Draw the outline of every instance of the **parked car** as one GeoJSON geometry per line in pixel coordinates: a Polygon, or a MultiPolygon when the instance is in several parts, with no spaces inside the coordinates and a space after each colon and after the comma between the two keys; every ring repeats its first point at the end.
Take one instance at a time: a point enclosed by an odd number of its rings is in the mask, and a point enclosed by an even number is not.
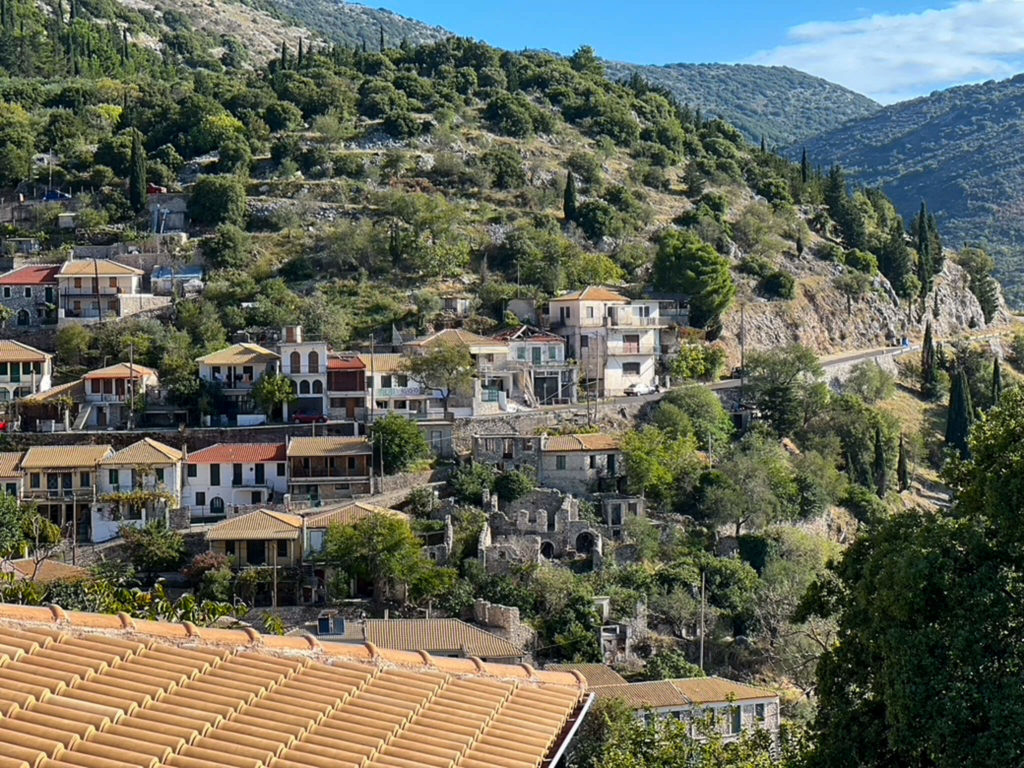
{"type": "Polygon", "coordinates": [[[638,383],[628,386],[625,390],[625,395],[630,396],[640,396],[652,394],[660,392],[661,386],[649,384],[638,383]]]}
{"type": "Polygon", "coordinates": [[[45,202],[51,202],[68,201],[72,199],[72,195],[60,191],[51,189],[46,192],[42,199],[45,202]]]}
{"type": "Polygon", "coordinates": [[[310,412],[299,412],[292,415],[292,423],[301,424],[326,423],[327,419],[324,415],[310,412]]]}

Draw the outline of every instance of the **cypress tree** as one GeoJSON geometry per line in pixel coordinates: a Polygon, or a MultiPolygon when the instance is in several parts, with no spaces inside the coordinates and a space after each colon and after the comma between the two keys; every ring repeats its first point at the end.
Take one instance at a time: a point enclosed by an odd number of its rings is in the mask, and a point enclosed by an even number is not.
{"type": "Polygon", "coordinates": [[[765,137],[762,133],[760,143],[760,152],[763,154],[767,154],[766,141],[765,137]]]}
{"type": "Polygon", "coordinates": [[[563,205],[563,211],[564,219],[567,223],[575,220],[577,212],[577,194],[576,185],[573,173],[570,169],[567,174],[564,192],[563,205]]]}
{"type": "Polygon", "coordinates": [[[808,183],[810,175],[810,171],[807,152],[806,148],[803,148],[801,160],[801,182],[806,185],[808,183]]]}
{"type": "Polygon", "coordinates": [[[897,479],[900,493],[910,488],[910,479],[905,447],[904,438],[901,433],[899,444],[899,449],[897,467],[897,479]]]}
{"type": "Polygon", "coordinates": [[[934,399],[938,393],[938,372],[932,325],[929,320],[926,326],[922,349],[921,376],[921,394],[928,399],[934,399]]]}
{"type": "Polygon", "coordinates": [[[130,159],[129,194],[129,201],[132,207],[137,212],[141,212],[146,206],[146,157],[141,134],[137,129],[133,129],[130,159]]]}
{"type": "Polygon", "coordinates": [[[922,201],[920,210],[914,225],[914,234],[916,238],[916,244],[918,255],[918,277],[921,284],[920,289],[922,297],[926,296],[931,289],[933,277],[935,273],[932,250],[932,239],[929,234],[929,221],[926,204],[922,201]]]}
{"type": "Polygon", "coordinates": [[[889,281],[897,295],[908,299],[911,286],[908,279],[912,272],[912,262],[911,255],[906,243],[904,225],[902,219],[897,216],[892,222],[888,236],[879,254],[879,267],[881,272],[889,281]]]}
{"type": "Polygon", "coordinates": [[[961,458],[968,459],[970,455],[968,440],[973,418],[969,386],[964,368],[959,367],[952,380],[951,385],[945,437],[946,445],[950,448],[957,450],[961,458]]]}
{"type": "Polygon", "coordinates": [[[296,61],[296,69],[300,71],[303,67],[304,59],[304,49],[303,40],[304,39],[300,38],[298,45],[296,61]]]}
{"type": "Polygon", "coordinates": [[[379,25],[379,52],[383,54],[385,51],[385,36],[383,24],[379,25]]]}
{"type": "Polygon", "coordinates": [[[280,53],[279,60],[279,70],[286,70],[288,67],[288,49],[286,41],[282,40],[280,53]]]}
{"type": "Polygon", "coordinates": [[[881,428],[876,426],[875,433],[874,452],[873,471],[876,494],[883,499],[888,489],[888,477],[887,462],[881,428]]]}
{"type": "Polygon", "coordinates": [[[929,252],[932,262],[933,273],[937,274],[941,272],[944,264],[944,256],[942,243],[934,214],[928,212],[927,219],[927,231],[929,243],[929,252]]]}
{"type": "Polygon", "coordinates": [[[1002,391],[1001,370],[1000,360],[996,359],[993,362],[993,373],[991,387],[992,406],[996,408],[1000,403],[1002,391]]]}

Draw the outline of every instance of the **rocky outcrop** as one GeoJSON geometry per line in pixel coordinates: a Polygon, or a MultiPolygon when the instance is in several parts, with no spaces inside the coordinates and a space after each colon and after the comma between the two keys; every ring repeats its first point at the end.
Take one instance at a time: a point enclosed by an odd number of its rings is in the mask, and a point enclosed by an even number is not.
{"type": "Polygon", "coordinates": [[[899,302],[884,277],[877,277],[873,289],[857,299],[849,300],[837,287],[834,279],[842,270],[837,265],[807,264],[799,278],[798,296],[790,301],[738,300],[725,319],[720,341],[725,345],[734,361],[738,360],[741,323],[745,328],[747,350],[771,348],[799,342],[823,355],[850,350],[868,349],[897,343],[904,336],[914,339],[922,337],[927,322],[931,321],[938,338],[945,338],[1007,324],[1012,319],[1004,304],[990,323],[986,324],[981,307],[969,288],[969,277],[959,265],[947,258],[942,272],[936,277],[933,289],[924,301],[899,302]]]}

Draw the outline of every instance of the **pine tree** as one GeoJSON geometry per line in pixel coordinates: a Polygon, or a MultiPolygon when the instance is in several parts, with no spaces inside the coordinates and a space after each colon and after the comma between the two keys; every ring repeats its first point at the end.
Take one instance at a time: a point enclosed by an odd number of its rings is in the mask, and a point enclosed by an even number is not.
{"type": "Polygon", "coordinates": [[[902,433],[899,442],[899,449],[897,467],[897,479],[900,492],[908,490],[910,486],[910,479],[904,439],[902,433]]]}
{"type": "Polygon", "coordinates": [[[577,193],[575,179],[571,169],[567,173],[564,192],[563,205],[563,211],[564,219],[567,223],[575,220],[577,212],[577,193]]]}
{"type": "Polygon", "coordinates": [[[1001,365],[999,359],[993,360],[993,373],[991,387],[991,397],[993,407],[999,406],[1002,394],[1002,388],[1001,365]]]}
{"type": "Polygon", "coordinates": [[[961,458],[968,459],[970,455],[968,440],[973,417],[969,385],[964,367],[959,367],[952,379],[949,400],[945,438],[946,446],[958,452],[961,458]]]}
{"type": "Polygon", "coordinates": [[[879,267],[881,272],[889,281],[898,296],[909,299],[912,286],[909,279],[912,273],[912,258],[906,243],[906,236],[902,219],[897,216],[892,222],[888,236],[879,254],[879,267]]]}
{"type": "Polygon", "coordinates": [[[938,395],[939,385],[937,364],[932,325],[929,320],[926,326],[922,349],[921,376],[921,394],[928,399],[933,399],[938,395]]]}
{"type": "Polygon", "coordinates": [[[142,211],[146,204],[146,179],[147,171],[146,154],[142,142],[142,135],[137,129],[133,129],[132,134],[130,161],[129,192],[129,201],[132,207],[137,213],[142,211]]]}
{"type": "Polygon", "coordinates": [[[803,148],[801,160],[801,181],[805,186],[808,182],[810,177],[810,171],[808,157],[806,148],[803,148]]]}
{"type": "Polygon", "coordinates": [[[888,488],[888,475],[887,462],[881,428],[876,426],[875,432],[874,453],[873,470],[875,489],[879,498],[884,498],[888,488]]]}

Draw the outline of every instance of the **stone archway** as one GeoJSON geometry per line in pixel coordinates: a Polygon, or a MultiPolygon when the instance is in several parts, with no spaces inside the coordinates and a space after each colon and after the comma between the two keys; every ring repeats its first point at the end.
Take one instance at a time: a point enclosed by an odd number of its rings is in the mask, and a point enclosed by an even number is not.
{"type": "Polygon", "coordinates": [[[575,548],[578,553],[584,555],[590,555],[594,549],[596,542],[596,537],[591,531],[584,531],[577,535],[575,543],[575,548]]]}
{"type": "Polygon", "coordinates": [[[553,543],[549,541],[545,541],[541,543],[540,550],[540,554],[545,558],[549,560],[554,559],[555,553],[555,548],[553,543]]]}

